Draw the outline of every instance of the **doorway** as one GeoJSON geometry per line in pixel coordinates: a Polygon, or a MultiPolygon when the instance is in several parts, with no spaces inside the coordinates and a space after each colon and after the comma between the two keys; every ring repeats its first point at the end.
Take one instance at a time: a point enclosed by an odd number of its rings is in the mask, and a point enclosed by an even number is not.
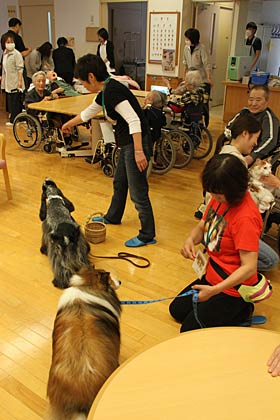
{"type": "Polygon", "coordinates": [[[54,19],[54,7],[52,3],[48,5],[40,5],[20,6],[20,12],[21,20],[23,23],[22,29],[22,33],[25,45],[33,49],[38,47],[44,43],[48,41],[52,43],[53,47],[55,46],[54,19]]]}
{"type": "Polygon", "coordinates": [[[114,47],[116,68],[118,73],[129,75],[139,83],[142,89],[144,89],[145,79],[146,54],[147,12],[147,2],[124,2],[126,3],[117,2],[117,3],[108,3],[108,27],[114,47]]]}
{"type": "Polygon", "coordinates": [[[227,77],[227,65],[230,47],[233,17],[233,10],[234,4],[229,2],[229,3],[220,4],[218,5],[206,3],[200,3],[196,6],[195,13],[195,27],[199,29],[200,33],[200,40],[210,52],[210,59],[212,66],[213,87],[211,92],[212,102],[212,106],[222,105],[224,98],[224,87],[222,83],[227,77]]]}

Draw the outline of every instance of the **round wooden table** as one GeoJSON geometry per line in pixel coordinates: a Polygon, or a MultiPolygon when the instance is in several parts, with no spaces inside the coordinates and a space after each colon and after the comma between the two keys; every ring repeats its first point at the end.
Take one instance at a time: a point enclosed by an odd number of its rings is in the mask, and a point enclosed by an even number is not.
{"type": "Polygon", "coordinates": [[[219,327],[187,332],[153,347],[129,360],[119,367],[103,386],[96,399],[88,416],[88,420],[205,420],[280,420],[280,377],[273,378],[267,372],[267,361],[273,350],[280,342],[280,334],[272,331],[253,328],[235,327],[219,327]]]}

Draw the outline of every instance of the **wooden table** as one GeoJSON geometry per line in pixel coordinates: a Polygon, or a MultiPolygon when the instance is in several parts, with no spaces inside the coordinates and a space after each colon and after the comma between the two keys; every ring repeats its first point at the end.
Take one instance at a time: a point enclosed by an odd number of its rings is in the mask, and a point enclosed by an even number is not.
{"type": "Polygon", "coordinates": [[[273,350],[280,342],[280,333],[255,328],[237,327],[221,327],[192,331],[181,335],[157,345],[129,360],[118,368],[104,385],[95,400],[89,415],[88,420],[196,420],[279,420],[280,416],[279,400],[280,390],[280,377],[274,379],[267,372],[267,361],[273,350]]]}
{"type": "MultiPolygon", "coordinates": [[[[225,86],[224,106],[223,113],[223,119],[226,123],[243,108],[247,106],[248,102],[248,85],[239,82],[229,81],[222,82],[225,86]]],[[[269,99],[269,106],[280,120],[280,87],[269,87],[270,94],[269,99]]]]}
{"type": "MultiPolygon", "coordinates": [[[[77,115],[84,109],[89,106],[96,97],[96,93],[94,93],[77,96],[69,97],[65,98],[61,98],[49,101],[42,101],[34,103],[29,104],[29,108],[34,110],[57,113],[73,116],[77,115]]],[[[96,117],[92,119],[91,123],[91,147],[87,149],[83,149],[70,151],[65,151],[61,152],[61,157],[78,156],[95,156],[96,148],[98,141],[102,138],[102,134],[98,120],[103,117],[103,113],[99,113],[96,117]]],[[[132,92],[137,98],[141,106],[147,93],[146,91],[131,90],[132,92]]]]}

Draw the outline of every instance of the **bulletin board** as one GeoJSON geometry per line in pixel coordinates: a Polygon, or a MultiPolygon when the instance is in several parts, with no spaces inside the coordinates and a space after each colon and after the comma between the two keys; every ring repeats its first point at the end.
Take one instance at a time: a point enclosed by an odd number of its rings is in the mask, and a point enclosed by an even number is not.
{"type": "Polygon", "coordinates": [[[163,50],[175,50],[175,64],[178,65],[178,52],[179,32],[180,16],[180,12],[150,12],[149,27],[149,54],[148,61],[149,63],[160,64],[162,63],[163,50]]]}

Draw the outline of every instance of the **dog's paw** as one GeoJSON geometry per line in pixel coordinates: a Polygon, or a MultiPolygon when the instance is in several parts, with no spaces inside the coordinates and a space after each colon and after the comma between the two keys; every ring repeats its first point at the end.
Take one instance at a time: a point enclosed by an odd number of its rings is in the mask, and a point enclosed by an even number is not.
{"type": "Polygon", "coordinates": [[[40,248],[40,251],[43,255],[47,255],[47,246],[46,245],[42,245],[40,248]]]}
{"type": "Polygon", "coordinates": [[[69,287],[69,282],[67,282],[61,281],[55,278],[54,278],[52,282],[54,286],[60,289],[65,289],[69,287]]]}

